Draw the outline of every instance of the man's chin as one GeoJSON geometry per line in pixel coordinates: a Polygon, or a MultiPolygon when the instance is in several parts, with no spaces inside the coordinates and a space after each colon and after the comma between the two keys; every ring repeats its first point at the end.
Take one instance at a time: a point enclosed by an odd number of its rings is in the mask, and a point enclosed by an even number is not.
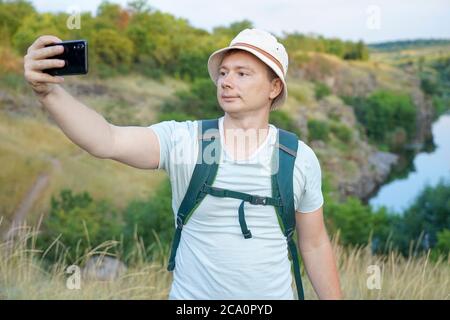
{"type": "Polygon", "coordinates": [[[239,103],[221,103],[220,106],[224,112],[232,113],[234,112],[238,112],[243,110],[243,106],[239,103]]]}

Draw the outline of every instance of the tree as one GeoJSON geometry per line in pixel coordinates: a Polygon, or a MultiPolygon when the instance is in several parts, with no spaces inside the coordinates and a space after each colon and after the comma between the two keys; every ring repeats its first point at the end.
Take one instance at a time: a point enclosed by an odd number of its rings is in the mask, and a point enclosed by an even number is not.
{"type": "Polygon", "coordinates": [[[102,29],[93,35],[92,40],[93,53],[94,53],[96,62],[109,70],[116,68],[124,72],[128,71],[132,60],[134,49],[133,43],[127,38],[121,35],[116,31],[108,29],[102,29]]]}
{"type": "MultiPolygon", "coordinates": [[[[421,241],[419,248],[422,250],[434,247],[439,243],[438,236],[439,232],[450,228],[450,181],[443,180],[433,187],[429,186],[425,187],[419,196],[411,207],[405,211],[402,221],[396,228],[395,237],[395,241],[403,252],[408,253],[410,241],[421,241]]],[[[445,234],[441,236],[441,242],[447,239],[445,234]]]]}
{"type": "Polygon", "coordinates": [[[2,40],[9,40],[11,36],[15,34],[19,28],[23,20],[28,16],[36,13],[35,9],[29,1],[21,0],[16,0],[14,1],[0,1],[0,34],[6,35],[2,40]]]}
{"type": "Polygon", "coordinates": [[[199,78],[194,81],[190,89],[176,92],[176,98],[171,101],[166,102],[162,107],[161,113],[163,114],[167,112],[172,113],[178,113],[194,117],[198,119],[213,118],[219,117],[222,113],[217,102],[216,91],[216,87],[209,78],[199,78]]]}

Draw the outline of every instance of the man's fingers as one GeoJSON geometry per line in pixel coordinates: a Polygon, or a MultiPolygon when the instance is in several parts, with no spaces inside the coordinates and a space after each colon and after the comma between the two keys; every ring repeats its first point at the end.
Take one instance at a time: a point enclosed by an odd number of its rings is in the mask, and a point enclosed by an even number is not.
{"type": "Polygon", "coordinates": [[[29,47],[28,52],[29,53],[30,51],[42,48],[49,44],[62,42],[62,40],[54,36],[48,35],[43,35],[45,36],[41,36],[29,47]]]}
{"type": "Polygon", "coordinates": [[[38,71],[46,69],[55,68],[60,68],[64,66],[65,62],[64,60],[56,59],[44,59],[42,60],[36,60],[29,62],[29,68],[34,71],[38,71]]]}
{"type": "Polygon", "coordinates": [[[47,47],[34,50],[34,51],[29,54],[28,55],[29,58],[35,60],[43,59],[54,56],[60,54],[64,52],[64,47],[61,45],[57,45],[55,46],[47,47]]]}
{"type": "Polygon", "coordinates": [[[63,77],[56,76],[52,76],[48,74],[40,72],[30,71],[26,76],[27,80],[32,83],[34,84],[45,83],[54,83],[56,84],[61,83],[65,80],[64,79],[63,77]]]}

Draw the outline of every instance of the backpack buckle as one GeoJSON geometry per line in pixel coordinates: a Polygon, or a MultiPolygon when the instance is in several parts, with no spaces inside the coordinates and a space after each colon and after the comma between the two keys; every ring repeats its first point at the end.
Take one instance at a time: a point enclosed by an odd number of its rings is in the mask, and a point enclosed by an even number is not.
{"type": "Polygon", "coordinates": [[[256,205],[266,205],[267,201],[267,199],[266,197],[258,196],[251,196],[250,203],[256,205]]]}

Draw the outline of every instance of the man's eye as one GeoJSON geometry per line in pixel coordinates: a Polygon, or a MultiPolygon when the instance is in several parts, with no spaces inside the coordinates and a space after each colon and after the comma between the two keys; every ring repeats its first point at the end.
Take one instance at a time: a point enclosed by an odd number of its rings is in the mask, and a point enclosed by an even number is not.
{"type": "Polygon", "coordinates": [[[220,74],[221,76],[225,75],[225,72],[221,71],[220,74]]]}
{"type": "Polygon", "coordinates": [[[241,72],[239,72],[239,75],[242,76],[247,75],[245,73],[241,72]]]}

